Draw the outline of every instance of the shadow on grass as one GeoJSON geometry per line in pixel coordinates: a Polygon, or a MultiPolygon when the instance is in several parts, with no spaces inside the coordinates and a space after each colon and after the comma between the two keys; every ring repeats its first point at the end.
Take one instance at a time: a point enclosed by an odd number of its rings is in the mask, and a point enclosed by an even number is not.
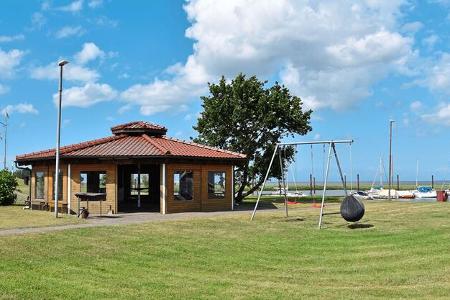
{"type": "Polygon", "coordinates": [[[347,227],[350,229],[365,229],[374,227],[374,225],[372,224],[366,224],[356,223],[352,223],[354,224],[349,224],[347,227]]]}

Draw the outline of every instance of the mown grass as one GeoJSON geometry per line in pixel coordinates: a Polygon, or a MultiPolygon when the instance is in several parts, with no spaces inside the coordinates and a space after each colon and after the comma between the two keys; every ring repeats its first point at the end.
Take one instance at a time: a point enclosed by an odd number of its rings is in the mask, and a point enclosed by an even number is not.
{"type": "MultiPolygon", "coordinates": [[[[103,298],[124,299],[172,298],[185,299],[231,299],[263,299],[319,298],[326,299],[413,298],[447,298],[450,292],[450,205],[443,203],[366,202],[366,215],[359,226],[351,228],[337,215],[326,215],[324,221],[324,230],[317,230],[318,211],[309,204],[292,204],[289,218],[284,218],[282,211],[258,213],[254,222],[250,222],[248,214],[124,226],[79,229],[47,234],[4,237],[0,237],[0,295],[7,299],[99,299],[103,298]]],[[[327,204],[326,212],[336,212],[339,204],[327,204]]]]}
{"type": "Polygon", "coordinates": [[[79,223],[85,221],[79,219],[74,216],[69,216],[65,214],[60,214],[58,218],[54,217],[53,213],[48,212],[44,211],[30,210],[24,210],[22,206],[14,205],[12,206],[0,206],[0,229],[20,228],[31,227],[39,227],[60,225],[71,224],[79,223]]]}

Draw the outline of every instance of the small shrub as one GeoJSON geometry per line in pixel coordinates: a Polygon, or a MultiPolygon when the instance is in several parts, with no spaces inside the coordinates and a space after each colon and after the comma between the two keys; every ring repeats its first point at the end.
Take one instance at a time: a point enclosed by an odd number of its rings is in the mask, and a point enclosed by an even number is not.
{"type": "Polygon", "coordinates": [[[1,170],[0,173],[0,205],[10,205],[14,203],[17,197],[15,193],[16,187],[17,189],[18,184],[17,180],[13,173],[7,170],[1,170]]]}

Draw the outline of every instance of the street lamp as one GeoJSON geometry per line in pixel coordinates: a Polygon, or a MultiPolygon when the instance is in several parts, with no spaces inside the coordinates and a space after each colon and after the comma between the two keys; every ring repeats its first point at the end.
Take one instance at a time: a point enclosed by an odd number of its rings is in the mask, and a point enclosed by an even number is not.
{"type": "Polygon", "coordinates": [[[54,194],[55,214],[56,219],[58,216],[58,204],[59,182],[59,167],[60,145],[60,139],[61,117],[62,95],[63,68],[63,66],[69,63],[69,62],[65,60],[61,60],[58,64],[60,68],[59,89],[58,115],[57,118],[57,130],[56,135],[57,133],[56,144],[56,151],[55,180],[54,194]]]}

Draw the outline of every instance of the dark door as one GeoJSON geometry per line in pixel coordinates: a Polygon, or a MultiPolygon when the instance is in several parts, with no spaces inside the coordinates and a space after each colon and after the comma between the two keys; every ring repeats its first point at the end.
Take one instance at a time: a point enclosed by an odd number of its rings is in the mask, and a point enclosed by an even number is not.
{"type": "Polygon", "coordinates": [[[136,211],[159,211],[159,165],[140,164],[138,165],[120,165],[118,168],[118,189],[119,211],[121,212],[136,211]]]}

